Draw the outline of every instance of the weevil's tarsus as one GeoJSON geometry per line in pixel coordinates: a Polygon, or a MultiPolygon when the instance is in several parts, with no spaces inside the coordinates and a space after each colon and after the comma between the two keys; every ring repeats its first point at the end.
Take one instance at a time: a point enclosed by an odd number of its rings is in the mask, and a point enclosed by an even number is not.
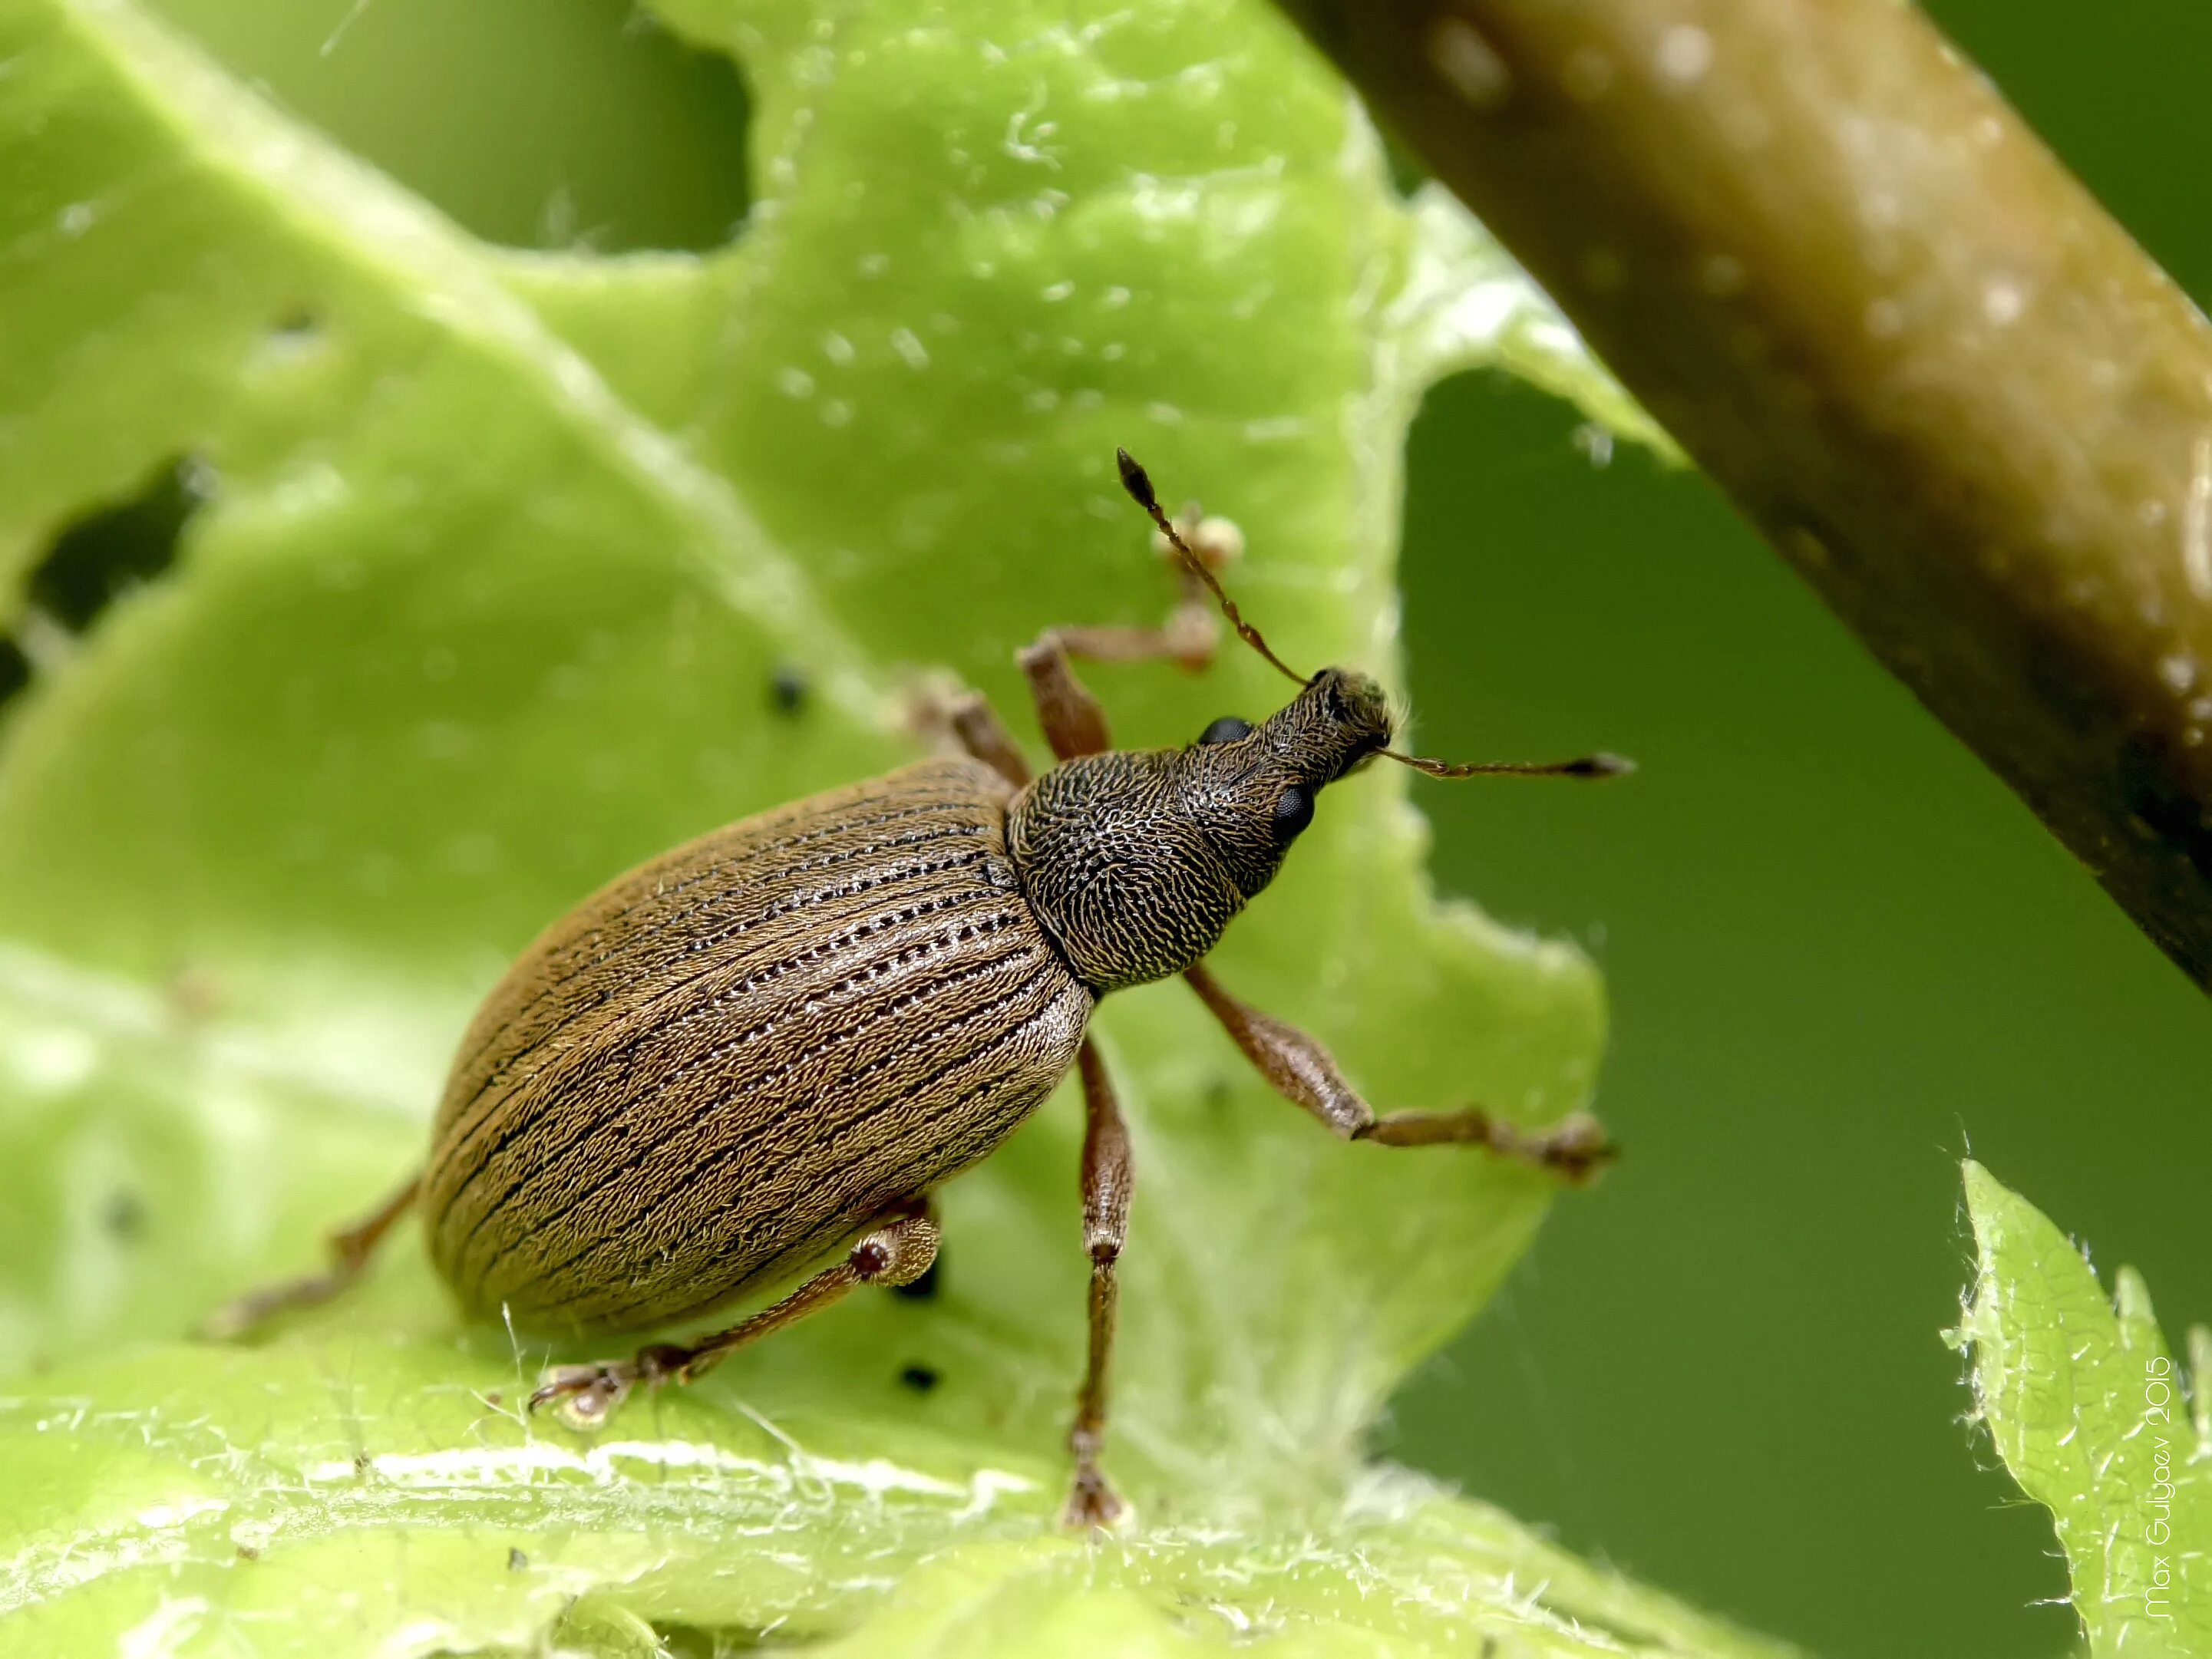
{"type": "Polygon", "coordinates": [[[1088,1307],[1088,1360],[1067,1443],[1075,1461],[1073,1481],[1062,1520],[1072,1529],[1109,1526],[1122,1515],[1125,1507],[1099,1468],[1107,1419],[1110,1364],[1118,1311],[1117,1261],[1125,1242],[1134,1182],[1127,1133],[1097,1044],[1086,1039],[1078,1054],[1087,1115],[1080,1182],[1086,1249],[1091,1264],[1088,1307]]]}
{"type": "Polygon", "coordinates": [[[1246,621],[1204,557],[1186,540],[1179,528],[1160,506],[1152,483],[1143,467],[1124,449],[1117,449],[1117,460],[1123,488],[1150,516],[1157,528],[1182,559],[1186,570],[1202,584],[1241,639],[1285,676],[1301,685],[1310,684],[1312,677],[1293,671],[1273,652],[1258,629],[1246,621]]]}
{"type": "Polygon", "coordinates": [[[811,1278],[781,1301],[729,1328],[688,1345],[654,1344],[641,1348],[630,1359],[549,1367],[527,1403],[531,1412],[550,1404],[562,1420],[580,1430],[598,1429],[636,1387],[691,1382],[732,1352],[841,1299],[864,1284],[896,1287],[920,1279],[935,1259],[939,1234],[933,1207],[925,1200],[917,1200],[872,1228],[852,1246],[845,1260],[811,1278]]]}
{"type": "Polygon", "coordinates": [[[391,1229],[415,1204],[422,1180],[419,1174],[405,1183],[376,1210],[352,1225],[332,1233],[326,1241],[331,1265],[325,1272],[265,1286],[220,1307],[201,1322],[195,1333],[206,1340],[229,1340],[246,1335],[283,1312],[322,1304],[342,1293],[360,1278],[391,1229]]]}
{"type": "Polygon", "coordinates": [[[1584,1185],[1618,1155],[1595,1118],[1579,1111],[1545,1131],[1522,1131],[1478,1107],[1444,1111],[1405,1111],[1380,1115],[1343,1078],[1328,1048],[1312,1036],[1234,998],[1201,963],[1187,970],[1184,976],[1262,1077],[1279,1095],[1304,1108],[1341,1139],[1402,1147],[1453,1144],[1481,1146],[1492,1152],[1545,1170],[1569,1185],[1584,1185]]]}
{"type": "Polygon", "coordinates": [[[1606,751],[1554,763],[1452,763],[1388,749],[1379,751],[1382,757],[1398,763],[1431,777],[1447,781],[1490,775],[1604,779],[1626,775],[1636,770],[1634,761],[1606,751]]]}

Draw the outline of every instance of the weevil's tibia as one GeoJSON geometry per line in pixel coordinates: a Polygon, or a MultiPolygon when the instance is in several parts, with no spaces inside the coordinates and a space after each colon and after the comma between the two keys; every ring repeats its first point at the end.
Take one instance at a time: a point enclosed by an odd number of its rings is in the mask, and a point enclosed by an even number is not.
{"type": "Polygon", "coordinates": [[[1097,1046],[1087,1039],[1079,1050],[1079,1061],[1086,1108],[1086,1130],[1080,1170],[1086,1249],[1091,1260],[1088,1362],[1068,1439],[1076,1469],[1063,1520],[1071,1528],[1109,1526],[1123,1513],[1123,1505],[1098,1467],[1106,1427],[1110,1364],[1117,1315],[1116,1261],[1125,1242],[1134,1176],[1125,1125],[1097,1046]]]}
{"type": "Polygon", "coordinates": [[[1341,1138],[1395,1146],[1471,1144],[1545,1170],[1570,1184],[1584,1184],[1619,1154],[1594,1116],[1577,1111],[1542,1133],[1521,1130],[1478,1107],[1447,1111],[1403,1111],[1380,1116],[1344,1079],[1325,1046],[1303,1031],[1237,1000],[1200,964],[1187,970],[1184,976],[1250,1061],[1278,1093],[1304,1108],[1341,1138]]]}
{"type": "Polygon", "coordinates": [[[919,1200],[913,1206],[882,1221],[853,1245],[845,1260],[814,1276],[780,1302],[692,1345],[655,1344],[642,1347],[629,1360],[550,1367],[527,1403],[531,1411],[551,1403],[571,1426],[588,1430],[600,1426],[635,1387],[691,1382],[731,1352],[828,1306],[863,1285],[898,1286],[921,1278],[936,1257],[939,1234],[932,1205],[919,1200]]]}
{"type": "Polygon", "coordinates": [[[386,1235],[414,1204],[422,1180],[419,1175],[409,1181],[373,1213],[349,1227],[331,1234],[327,1242],[331,1265],[326,1272],[264,1287],[217,1309],[199,1323],[197,1334],[210,1340],[232,1340],[247,1334],[283,1311],[326,1303],[358,1280],[386,1235]]]}
{"type": "Polygon", "coordinates": [[[954,736],[966,753],[986,763],[1018,789],[1030,781],[1032,775],[1027,761],[988,702],[981,693],[970,691],[960,695],[951,704],[948,720],[954,736]]]}

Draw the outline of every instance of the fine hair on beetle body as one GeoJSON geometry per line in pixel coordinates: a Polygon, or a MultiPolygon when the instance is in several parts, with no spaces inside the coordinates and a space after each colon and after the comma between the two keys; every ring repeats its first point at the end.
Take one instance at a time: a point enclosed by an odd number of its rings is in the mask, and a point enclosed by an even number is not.
{"type": "Polygon", "coordinates": [[[1471,1146],[1580,1183],[1613,1155],[1588,1114],[1526,1128],[1477,1105],[1377,1113],[1347,1082],[1321,1042],[1233,997],[1204,963],[1232,919],[1267,889],[1328,787],[1380,758],[1443,779],[1492,775],[1607,777],[1629,769],[1610,755],[1555,763],[1450,763],[1401,752],[1381,685],[1352,669],[1291,670],[1243,616],[1217,574],[1239,542],[1214,520],[1184,528],[1162,511],[1146,472],[1122,451],[1120,477],[1178,562],[1182,597],[1161,628],[1051,628],[1018,655],[1056,764],[1037,775],[983,697],[959,695],[940,714],[959,750],[753,816],[678,848],[613,880],[544,930],[489,994],[459,1045],[421,1171],[365,1219],[332,1236],[328,1270],[243,1297],[206,1322],[210,1334],[235,1334],[286,1309],[325,1300],[353,1281],[404,1215],[419,1212],[432,1261],[466,1313],[539,1333],[602,1335],[668,1327],[793,1283],[781,1298],[705,1337],[645,1345],[627,1358],[550,1368],[531,1401],[581,1429],[600,1425],[636,1387],[690,1382],[731,1352],[866,1286],[922,1284],[938,1254],[935,1188],[992,1154],[1074,1071],[1086,1115],[1078,1189],[1089,1271],[1087,1364],[1076,1390],[1067,1525],[1109,1525],[1125,1508],[1102,1469],[1121,1254],[1135,1183],[1127,1128],[1087,1023],[1101,997],[1180,974],[1267,1085],[1340,1138],[1393,1147],[1471,1146]],[[1260,722],[1224,715],[1182,748],[1120,751],[1073,662],[1164,660],[1200,668],[1214,651],[1219,618],[1298,689],[1260,722]]]}

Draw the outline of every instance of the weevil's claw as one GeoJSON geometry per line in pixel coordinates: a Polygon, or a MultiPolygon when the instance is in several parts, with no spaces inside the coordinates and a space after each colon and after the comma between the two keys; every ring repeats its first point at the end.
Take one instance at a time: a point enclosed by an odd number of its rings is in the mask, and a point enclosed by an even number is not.
{"type": "Polygon", "coordinates": [[[1126,1514],[1127,1509],[1098,1468],[1098,1459],[1103,1445],[1100,1426],[1079,1421],[1069,1431],[1068,1445],[1074,1460],[1075,1472],[1068,1501],[1062,1513],[1062,1525],[1071,1530],[1109,1528],[1126,1514]]]}
{"type": "Polygon", "coordinates": [[[1127,1506],[1097,1468],[1079,1468],[1062,1517],[1062,1526],[1070,1530],[1109,1529],[1127,1513],[1127,1506]]]}
{"type": "Polygon", "coordinates": [[[689,1382],[694,1351],[671,1344],[646,1346],[631,1361],[593,1363],[550,1367],[542,1374],[540,1385],[529,1398],[528,1409],[533,1413],[542,1405],[553,1404],[557,1417],[570,1427],[588,1432],[601,1427],[641,1382],[652,1389],[667,1382],[689,1382]]]}
{"type": "Polygon", "coordinates": [[[1620,1148],[1610,1141],[1599,1121],[1589,1112],[1576,1112],[1532,1143],[1539,1162],[1570,1185],[1583,1186],[1595,1180],[1603,1169],[1620,1157],[1620,1148]]]}
{"type": "Polygon", "coordinates": [[[636,1368],[628,1362],[564,1365],[549,1368],[542,1376],[541,1383],[528,1400],[528,1410],[534,1413],[541,1406],[554,1405],[556,1416],[569,1427],[587,1432],[601,1427],[628,1396],[636,1380],[636,1368]]]}

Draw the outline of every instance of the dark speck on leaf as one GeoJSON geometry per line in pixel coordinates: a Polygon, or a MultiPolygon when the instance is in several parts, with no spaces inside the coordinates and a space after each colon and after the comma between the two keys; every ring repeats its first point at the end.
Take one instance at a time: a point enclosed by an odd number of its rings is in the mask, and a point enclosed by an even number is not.
{"type": "Polygon", "coordinates": [[[243,1561],[254,1561],[260,1559],[261,1553],[258,1549],[248,1545],[241,1543],[236,1546],[237,1558],[243,1561]]]}
{"type": "Polygon", "coordinates": [[[373,1468],[373,1458],[364,1450],[356,1454],[353,1462],[354,1470],[357,1476],[366,1477],[373,1468]]]}
{"type": "Polygon", "coordinates": [[[777,668],[771,677],[769,685],[770,704],[775,713],[787,718],[795,717],[803,712],[810,690],[807,679],[802,672],[795,666],[786,665],[777,668]]]}
{"type": "Polygon", "coordinates": [[[113,1192],[107,1201],[103,1216],[106,1229],[112,1237],[125,1240],[134,1240],[144,1231],[145,1212],[143,1203],[136,1193],[126,1188],[113,1192]]]}
{"type": "Polygon", "coordinates": [[[928,1393],[937,1387],[940,1380],[939,1373],[932,1367],[919,1364],[909,1364],[900,1371],[899,1379],[902,1384],[918,1393],[928,1393]]]}
{"type": "Polygon", "coordinates": [[[530,1564],[527,1555],[518,1547],[510,1547],[507,1556],[507,1565],[509,1571],[520,1571],[527,1570],[530,1564]]]}

